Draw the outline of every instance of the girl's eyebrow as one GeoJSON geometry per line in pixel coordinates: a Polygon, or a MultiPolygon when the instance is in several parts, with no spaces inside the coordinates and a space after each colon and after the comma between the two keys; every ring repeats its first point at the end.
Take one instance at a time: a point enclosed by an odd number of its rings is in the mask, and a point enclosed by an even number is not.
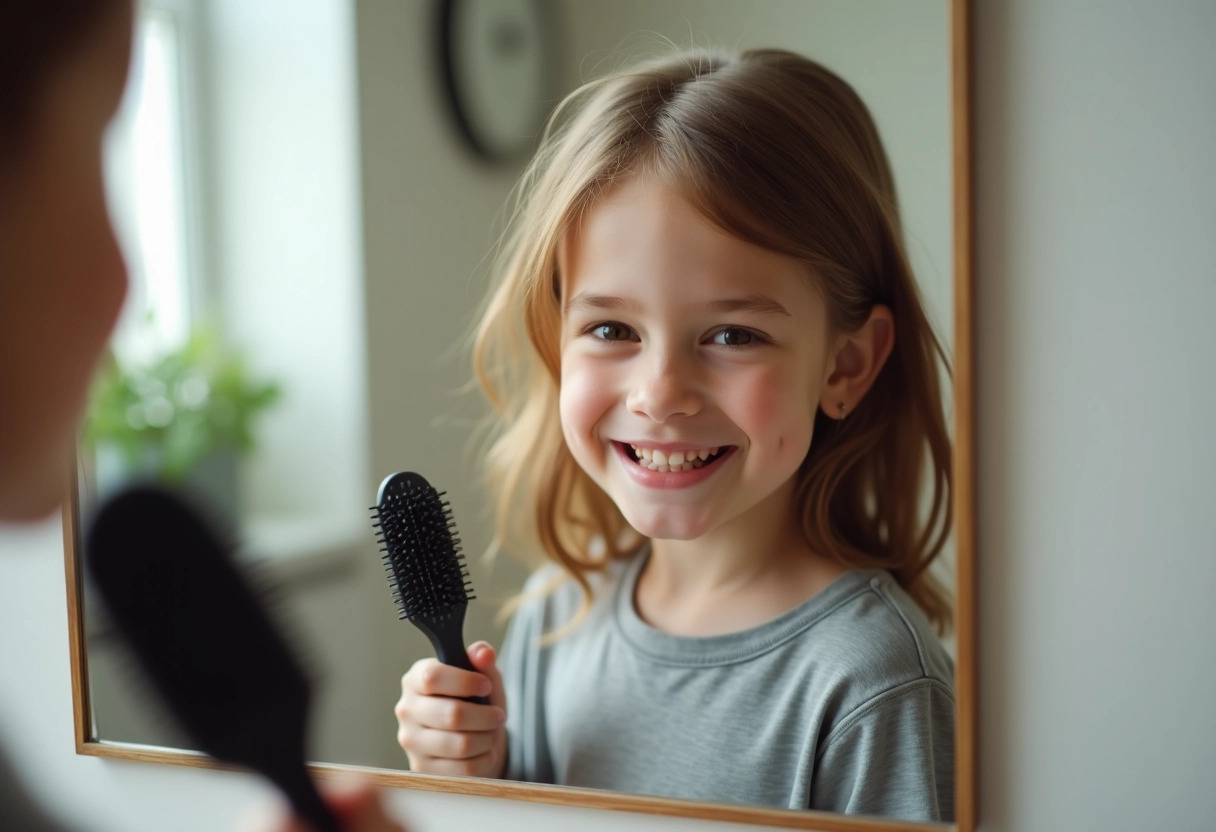
{"type": "Polygon", "coordinates": [[[569,299],[565,306],[565,312],[601,310],[616,311],[639,311],[642,307],[635,301],[619,297],[587,292],[580,292],[569,299]]]}
{"type": "Polygon", "coordinates": [[[752,294],[746,296],[716,300],[707,304],[707,310],[716,313],[745,311],[762,314],[791,317],[790,312],[778,301],[762,294],[752,294]]]}
{"type": "MultiPolygon", "coordinates": [[[[758,293],[745,296],[719,299],[706,303],[706,309],[712,313],[740,312],[742,311],[768,315],[791,317],[790,312],[779,302],[767,296],[758,293]]],[[[619,311],[639,311],[642,305],[633,300],[619,297],[587,292],[582,292],[575,295],[566,303],[565,312],[598,310],[619,311]]]]}

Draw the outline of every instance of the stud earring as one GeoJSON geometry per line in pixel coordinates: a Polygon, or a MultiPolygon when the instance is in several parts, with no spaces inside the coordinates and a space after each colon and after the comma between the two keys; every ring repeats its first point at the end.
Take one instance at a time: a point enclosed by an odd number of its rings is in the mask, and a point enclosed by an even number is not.
{"type": "Polygon", "coordinates": [[[839,418],[842,422],[844,420],[846,413],[846,406],[844,402],[839,402],[838,406],[840,414],[839,418]]]}

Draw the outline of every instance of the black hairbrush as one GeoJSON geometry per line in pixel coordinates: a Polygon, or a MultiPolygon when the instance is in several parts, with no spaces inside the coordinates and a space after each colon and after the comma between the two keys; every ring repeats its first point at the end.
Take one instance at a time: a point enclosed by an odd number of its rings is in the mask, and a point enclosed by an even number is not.
{"type": "Polygon", "coordinates": [[[320,796],[304,764],[305,731],[311,692],[304,674],[211,529],[177,497],[150,485],[126,489],[105,502],[92,519],[86,540],[86,560],[90,575],[115,624],[168,708],[200,750],[216,758],[251,768],[274,782],[289,799],[297,815],[319,832],[338,832],[341,826],[320,796]]]}
{"type": "MultiPolygon", "coordinates": [[[[387,477],[379,488],[376,506],[371,509],[386,571],[400,618],[409,620],[428,636],[440,662],[475,672],[464,647],[463,626],[467,603],[474,598],[449,505],[421,475],[411,472],[400,472],[387,477]]],[[[467,701],[489,704],[487,697],[469,697],[467,701]]]]}

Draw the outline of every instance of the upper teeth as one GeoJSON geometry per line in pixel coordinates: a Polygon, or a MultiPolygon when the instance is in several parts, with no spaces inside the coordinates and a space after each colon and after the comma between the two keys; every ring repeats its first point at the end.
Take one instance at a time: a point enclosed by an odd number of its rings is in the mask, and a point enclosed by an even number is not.
{"type": "Polygon", "coordinates": [[[642,461],[660,466],[664,465],[673,467],[697,460],[703,461],[718,452],[719,448],[717,447],[696,450],[674,451],[668,454],[660,450],[630,445],[642,461]]]}

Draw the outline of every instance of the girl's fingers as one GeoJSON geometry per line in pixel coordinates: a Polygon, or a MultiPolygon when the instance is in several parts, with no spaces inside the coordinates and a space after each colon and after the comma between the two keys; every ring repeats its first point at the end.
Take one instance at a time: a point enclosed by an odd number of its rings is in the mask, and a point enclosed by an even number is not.
{"type": "Polygon", "coordinates": [[[469,646],[468,653],[471,662],[475,668],[483,673],[490,682],[492,687],[489,696],[491,704],[503,708],[507,707],[504,687],[500,673],[496,665],[496,652],[490,644],[484,641],[478,641],[469,646]]]}
{"type": "Polygon", "coordinates": [[[416,770],[431,774],[438,774],[483,777],[494,777],[501,768],[501,762],[497,759],[497,751],[491,750],[479,756],[465,760],[455,760],[439,758],[420,757],[416,766],[416,770]]]}
{"type": "MultiPolygon", "coordinates": [[[[338,817],[344,829],[353,832],[405,832],[405,827],[387,813],[382,794],[370,784],[364,781],[333,784],[320,784],[326,802],[338,817]]],[[[238,832],[315,832],[312,828],[292,814],[289,806],[282,802],[263,804],[244,816],[237,826],[238,832]]]]}
{"type": "Polygon", "coordinates": [[[331,785],[326,789],[325,798],[342,822],[345,829],[360,832],[404,832],[404,827],[387,813],[382,793],[366,781],[355,781],[331,785]]]}
{"type": "Polygon", "coordinates": [[[485,754],[495,747],[498,735],[496,731],[482,732],[458,732],[444,731],[427,728],[421,728],[414,730],[406,730],[406,751],[425,757],[450,760],[469,760],[485,754]]]}
{"type": "Polygon", "coordinates": [[[403,692],[411,691],[424,696],[462,697],[487,696],[491,693],[491,682],[484,674],[444,665],[435,659],[425,659],[416,663],[402,679],[403,692]]]}
{"type": "Polygon", "coordinates": [[[497,730],[504,722],[504,712],[501,708],[490,705],[481,705],[447,697],[407,696],[399,702],[397,716],[400,723],[414,723],[423,727],[447,731],[471,732],[484,732],[497,730]]]}

